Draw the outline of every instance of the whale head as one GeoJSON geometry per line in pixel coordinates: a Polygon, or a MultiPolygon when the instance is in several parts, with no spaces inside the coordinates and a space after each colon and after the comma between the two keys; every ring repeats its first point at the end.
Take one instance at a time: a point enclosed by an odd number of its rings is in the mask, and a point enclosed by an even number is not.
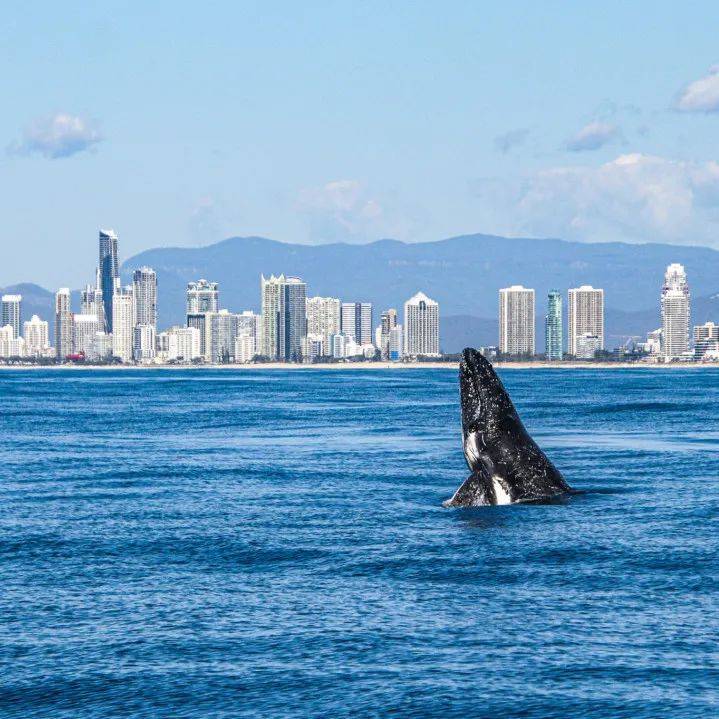
{"type": "Polygon", "coordinates": [[[506,390],[489,361],[475,349],[468,348],[463,351],[459,371],[463,450],[471,475],[450,500],[444,504],[451,506],[467,506],[541,500],[571,490],[559,472],[527,432],[506,390]]]}

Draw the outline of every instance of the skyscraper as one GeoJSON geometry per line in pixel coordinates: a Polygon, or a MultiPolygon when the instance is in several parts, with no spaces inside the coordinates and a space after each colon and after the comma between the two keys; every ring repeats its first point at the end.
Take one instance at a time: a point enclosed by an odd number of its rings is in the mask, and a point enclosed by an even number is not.
{"type": "Polygon", "coordinates": [[[667,360],[679,357],[689,350],[690,298],[690,292],[684,267],[677,263],[668,265],[661,294],[661,302],[663,355],[667,360]]]}
{"type": "Polygon", "coordinates": [[[547,360],[561,360],[563,356],[562,315],[562,298],[561,293],[557,290],[551,290],[548,294],[547,314],[545,320],[545,352],[547,360]]]}
{"type": "Polygon", "coordinates": [[[108,334],[113,331],[113,299],[119,277],[118,244],[118,238],[113,230],[99,230],[99,261],[100,279],[103,301],[105,325],[105,330],[108,334]]]}
{"type": "Polygon", "coordinates": [[[390,333],[397,325],[397,311],[393,307],[381,313],[381,322],[379,327],[378,348],[380,350],[382,359],[386,360],[390,358],[390,333]]]}
{"type": "Polygon", "coordinates": [[[117,291],[113,298],[113,324],[112,341],[113,355],[125,363],[131,362],[133,358],[134,336],[134,321],[135,313],[132,287],[128,286],[117,291]]]}
{"type": "Polygon", "coordinates": [[[422,292],[418,292],[404,303],[404,354],[410,356],[432,356],[439,355],[439,312],[438,303],[430,298],[422,292]]]}
{"type": "Polygon", "coordinates": [[[73,353],[81,353],[88,359],[95,359],[95,353],[96,335],[101,330],[98,319],[96,314],[73,314],[73,353]]]}
{"type": "Polygon", "coordinates": [[[499,339],[500,353],[517,356],[535,355],[535,291],[519,285],[508,287],[499,290],[499,339]]]}
{"type": "Polygon", "coordinates": [[[157,326],[157,277],[155,271],[151,268],[145,266],[135,270],[133,274],[133,290],[135,302],[135,324],[145,326],[153,327],[156,332],[157,326]]]}
{"type": "Polygon", "coordinates": [[[321,335],[323,339],[323,354],[329,357],[332,353],[332,336],[341,331],[341,302],[338,298],[316,296],[306,299],[307,315],[307,335],[321,335]]]}
{"type": "Polygon", "coordinates": [[[21,310],[22,296],[17,294],[8,294],[2,296],[0,307],[0,326],[4,327],[10,325],[13,330],[13,338],[20,338],[21,322],[21,310]]]}
{"type": "Polygon", "coordinates": [[[30,321],[24,322],[23,331],[23,336],[25,340],[25,349],[27,355],[36,357],[44,355],[49,346],[49,331],[48,322],[41,320],[37,315],[33,315],[30,321]]]}
{"type": "Polygon", "coordinates": [[[596,289],[588,285],[584,285],[578,288],[568,290],[568,353],[575,356],[579,355],[578,343],[580,338],[586,335],[597,337],[599,342],[599,349],[604,349],[604,289],[596,289]]]}
{"type": "Polygon", "coordinates": [[[188,283],[186,299],[186,327],[194,327],[199,331],[200,335],[201,348],[200,352],[202,356],[206,356],[207,352],[206,340],[207,336],[206,319],[207,313],[219,311],[219,289],[217,283],[211,283],[204,279],[188,283]]]}
{"type": "Polygon", "coordinates": [[[306,284],[301,279],[294,277],[288,277],[282,286],[280,298],[279,333],[279,356],[280,360],[296,362],[302,360],[307,330],[306,303],[306,284]]]}
{"type": "Polygon", "coordinates": [[[364,302],[344,302],[341,306],[341,330],[346,336],[354,341],[359,345],[372,344],[372,303],[364,302]]]}
{"type": "Polygon", "coordinates": [[[68,355],[72,354],[73,348],[73,316],[71,310],[70,292],[68,288],[60,288],[56,294],[55,299],[55,340],[56,356],[59,361],[63,361],[68,355]]]}
{"type": "Polygon", "coordinates": [[[261,354],[269,358],[282,361],[301,361],[307,328],[306,285],[299,277],[272,276],[268,279],[261,275],[262,307],[262,338],[261,354]]]}

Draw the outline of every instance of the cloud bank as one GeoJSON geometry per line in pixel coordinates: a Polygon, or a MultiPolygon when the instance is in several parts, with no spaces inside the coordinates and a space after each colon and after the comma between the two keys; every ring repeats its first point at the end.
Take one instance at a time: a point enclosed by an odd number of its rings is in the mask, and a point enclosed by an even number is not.
{"type": "Polygon", "coordinates": [[[49,117],[38,119],[25,128],[22,141],[15,143],[8,148],[10,153],[25,156],[38,155],[48,159],[63,159],[92,149],[103,139],[95,123],[80,116],[63,113],[59,113],[49,117]]]}
{"type": "Polygon", "coordinates": [[[675,244],[703,244],[719,247],[719,163],[713,161],[699,162],[680,161],[636,153],[621,155],[612,161],[596,166],[555,167],[540,171],[517,183],[489,184],[481,185],[479,196],[483,202],[501,207],[506,216],[514,216],[513,224],[500,228],[508,233],[586,241],[664,242],[675,244]]]}
{"type": "Polygon", "coordinates": [[[686,112],[702,112],[709,113],[719,111],[719,66],[713,66],[707,75],[688,84],[680,93],[675,103],[676,109],[686,112]]]}

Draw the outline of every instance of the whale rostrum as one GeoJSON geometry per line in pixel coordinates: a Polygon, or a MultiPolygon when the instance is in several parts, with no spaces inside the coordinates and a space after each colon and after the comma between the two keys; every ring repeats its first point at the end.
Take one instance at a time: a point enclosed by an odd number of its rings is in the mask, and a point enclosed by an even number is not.
{"type": "Polygon", "coordinates": [[[444,506],[459,507],[504,504],[520,502],[540,502],[572,491],[558,470],[527,432],[508,394],[489,361],[474,349],[468,348],[463,351],[459,372],[463,449],[471,474],[444,506]]]}

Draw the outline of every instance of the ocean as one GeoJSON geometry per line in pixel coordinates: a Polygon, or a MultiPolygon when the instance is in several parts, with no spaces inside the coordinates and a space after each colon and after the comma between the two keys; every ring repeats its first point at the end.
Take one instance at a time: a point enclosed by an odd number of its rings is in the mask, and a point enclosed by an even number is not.
{"type": "Polygon", "coordinates": [[[719,369],[505,370],[499,372],[531,434],[580,494],[558,504],[448,510],[441,506],[468,475],[461,450],[457,370],[320,370],[8,371],[0,373],[0,712],[2,719],[317,717],[680,718],[719,715],[719,369]]]}

